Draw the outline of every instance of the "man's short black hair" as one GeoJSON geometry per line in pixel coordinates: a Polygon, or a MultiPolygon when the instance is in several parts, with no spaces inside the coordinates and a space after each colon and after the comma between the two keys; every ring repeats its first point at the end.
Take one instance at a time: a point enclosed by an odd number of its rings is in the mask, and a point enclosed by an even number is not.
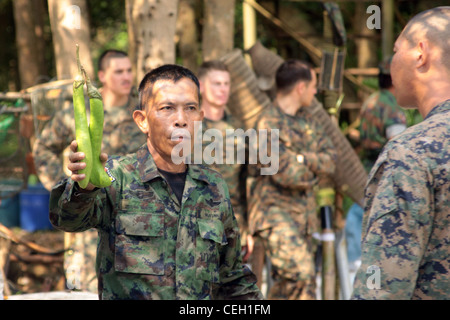
{"type": "Polygon", "coordinates": [[[146,74],[140,83],[138,90],[139,92],[139,109],[144,111],[147,101],[151,98],[153,91],[153,86],[156,81],[163,80],[167,80],[171,81],[175,83],[183,78],[187,78],[193,81],[197,87],[199,102],[200,100],[200,87],[198,79],[193,72],[186,68],[182,66],[173,64],[167,64],[152,70],[146,74]]]}
{"type": "Polygon", "coordinates": [[[385,74],[379,73],[378,78],[379,89],[388,89],[392,87],[392,79],[390,74],[385,74]]]}
{"type": "Polygon", "coordinates": [[[104,71],[109,65],[109,61],[114,58],[121,58],[128,57],[127,53],[120,50],[111,49],[104,51],[99,58],[97,68],[98,66],[98,71],[104,71]]]}
{"type": "Polygon", "coordinates": [[[295,84],[301,81],[308,83],[312,80],[312,67],[309,63],[302,61],[294,59],[289,59],[282,63],[278,69],[277,68],[275,79],[276,83],[277,91],[286,93],[291,91],[295,84]]]}

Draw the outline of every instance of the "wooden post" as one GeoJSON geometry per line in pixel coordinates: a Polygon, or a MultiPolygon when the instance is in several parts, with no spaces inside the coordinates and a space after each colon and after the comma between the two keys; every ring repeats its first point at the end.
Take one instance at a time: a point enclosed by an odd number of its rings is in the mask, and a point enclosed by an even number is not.
{"type": "MultiPolygon", "coordinates": [[[[256,14],[254,8],[244,1],[242,5],[243,11],[243,42],[244,50],[248,50],[255,44],[257,39],[256,24],[256,14]]],[[[246,62],[251,66],[251,59],[247,54],[245,57],[246,62]]]]}
{"type": "Polygon", "coordinates": [[[383,0],[382,5],[382,49],[383,59],[387,58],[388,56],[392,55],[393,51],[394,35],[393,36],[394,18],[394,0],[383,0]]]}

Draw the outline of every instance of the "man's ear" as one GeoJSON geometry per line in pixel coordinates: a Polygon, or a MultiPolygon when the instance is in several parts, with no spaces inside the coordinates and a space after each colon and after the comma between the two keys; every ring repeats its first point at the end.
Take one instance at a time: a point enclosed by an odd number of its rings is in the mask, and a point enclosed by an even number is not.
{"type": "Polygon", "coordinates": [[[149,129],[146,113],[145,111],[141,110],[135,110],[133,113],[133,118],[135,122],[139,128],[143,133],[147,134],[149,129]]]}
{"type": "Polygon", "coordinates": [[[429,63],[430,54],[430,50],[429,43],[426,41],[419,41],[418,46],[417,44],[416,59],[416,65],[417,69],[422,69],[427,67],[429,63]]]}
{"type": "Polygon", "coordinates": [[[304,92],[306,88],[306,83],[305,81],[301,81],[297,83],[296,88],[297,91],[300,96],[303,95],[304,92]]]}
{"type": "Polygon", "coordinates": [[[103,84],[105,80],[104,81],[105,76],[105,72],[101,70],[99,70],[98,73],[98,77],[100,82],[103,84]]]}

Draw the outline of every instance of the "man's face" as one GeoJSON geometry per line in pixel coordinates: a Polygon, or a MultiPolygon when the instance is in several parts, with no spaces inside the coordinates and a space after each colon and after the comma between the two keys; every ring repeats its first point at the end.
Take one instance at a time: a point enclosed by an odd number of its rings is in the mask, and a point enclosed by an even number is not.
{"type": "Polygon", "coordinates": [[[414,107],[413,94],[414,90],[412,83],[414,78],[413,67],[415,63],[412,54],[413,49],[410,45],[406,38],[400,35],[394,45],[394,53],[391,64],[391,74],[392,82],[396,99],[399,105],[405,108],[414,107]]]}
{"type": "Polygon", "coordinates": [[[316,72],[311,71],[312,79],[309,83],[306,83],[305,89],[302,95],[302,106],[306,107],[311,105],[315,95],[317,92],[317,77],[315,73],[316,72]]]}
{"type": "Polygon", "coordinates": [[[100,70],[98,74],[100,81],[105,89],[109,90],[117,95],[129,95],[132,87],[132,67],[130,59],[127,57],[123,57],[121,58],[111,58],[109,61],[109,65],[106,66],[105,70],[100,70]]]}
{"type": "Polygon", "coordinates": [[[137,122],[143,132],[147,134],[149,147],[150,151],[154,150],[161,157],[170,162],[172,150],[178,143],[188,143],[192,146],[194,134],[194,121],[203,121],[203,113],[199,108],[198,89],[194,82],[187,78],[183,78],[175,82],[168,80],[161,80],[154,83],[152,95],[145,107],[145,111],[136,111],[143,112],[142,123],[137,122]]]}
{"type": "Polygon", "coordinates": [[[230,75],[227,71],[215,70],[210,70],[205,76],[200,79],[200,91],[202,96],[202,100],[206,103],[213,106],[218,107],[224,107],[227,103],[229,98],[230,92],[230,75]]]}

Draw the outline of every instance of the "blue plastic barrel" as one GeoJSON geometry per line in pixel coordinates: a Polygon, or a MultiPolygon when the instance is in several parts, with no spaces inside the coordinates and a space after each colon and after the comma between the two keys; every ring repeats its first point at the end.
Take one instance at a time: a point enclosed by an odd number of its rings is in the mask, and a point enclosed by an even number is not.
{"type": "Polygon", "coordinates": [[[47,230],[53,228],[49,220],[49,201],[50,193],[45,189],[41,183],[31,186],[24,190],[20,194],[20,227],[25,230],[31,232],[39,230],[47,230]]]}

